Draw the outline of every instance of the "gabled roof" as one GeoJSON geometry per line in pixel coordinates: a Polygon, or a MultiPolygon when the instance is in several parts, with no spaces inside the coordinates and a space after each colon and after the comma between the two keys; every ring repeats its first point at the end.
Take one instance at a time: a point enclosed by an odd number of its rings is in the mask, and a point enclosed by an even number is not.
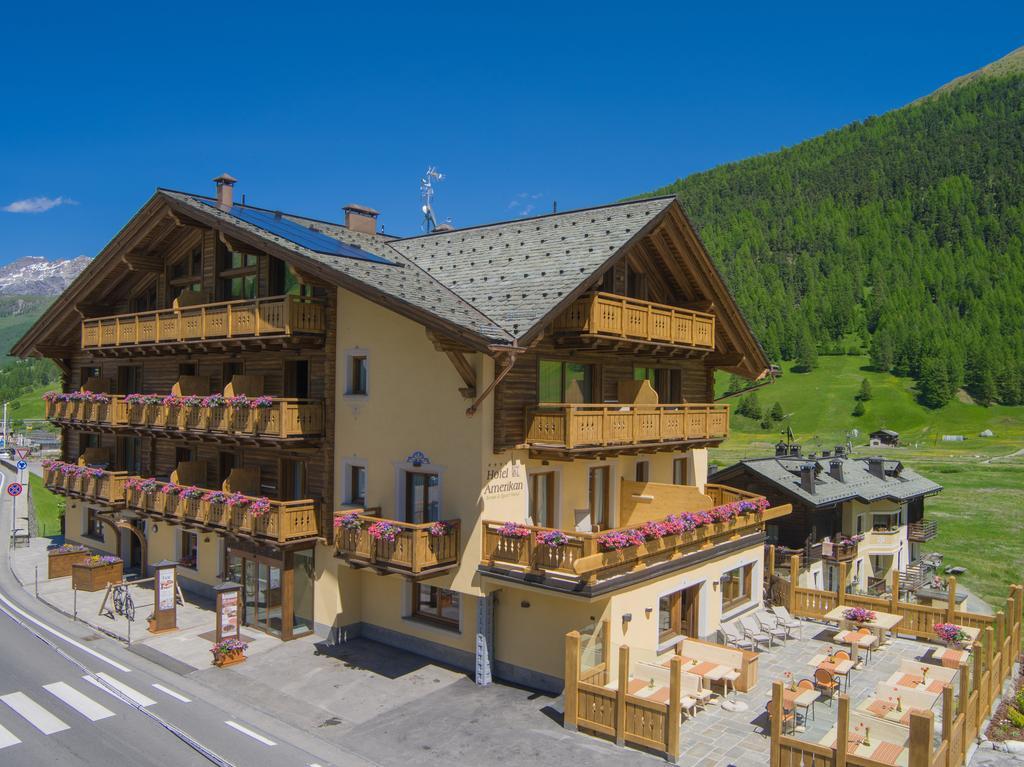
{"type": "Polygon", "coordinates": [[[900,502],[940,492],[943,487],[903,466],[899,461],[887,460],[883,462],[885,478],[881,479],[868,471],[868,458],[832,458],[812,459],[805,457],[793,456],[746,459],[716,472],[708,478],[709,482],[730,482],[742,488],[742,484],[736,484],[743,475],[752,476],[770,483],[783,493],[807,505],[818,507],[829,507],[846,501],[855,500],[867,503],[885,499],[900,502]],[[800,468],[808,464],[816,465],[815,493],[809,493],[801,487],[800,468]],[[834,460],[843,461],[843,482],[829,475],[829,463],[834,460]]]}

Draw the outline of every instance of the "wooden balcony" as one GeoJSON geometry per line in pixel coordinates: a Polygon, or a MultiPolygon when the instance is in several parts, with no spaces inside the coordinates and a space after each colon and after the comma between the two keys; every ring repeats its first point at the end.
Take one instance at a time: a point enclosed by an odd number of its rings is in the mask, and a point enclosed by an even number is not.
{"type": "Polygon", "coordinates": [[[620,346],[624,344],[646,348],[659,354],[681,354],[706,353],[715,349],[715,318],[713,314],[601,292],[589,294],[577,300],[556,320],[554,328],[562,345],[583,347],[620,346]]]}
{"type": "Polygon", "coordinates": [[[163,489],[168,483],[158,482],[156,491],[147,493],[137,489],[125,490],[127,508],[149,517],[166,520],[187,528],[191,527],[279,544],[291,543],[313,539],[319,536],[316,501],[308,499],[289,501],[270,500],[270,510],[259,516],[249,513],[245,507],[235,507],[198,499],[189,500],[181,498],[175,493],[164,493],[163,489]]]}
{"type": "Polygon", "coordinates": [[[98,476],[87,475],[81,476],[74,476],[66,474],[57,469],[45,469],[43,476],[45,486],[54,493],[94,502],[113,507],[122,506],[125,502],[125,482],[130,474],[125,471],[104,471],[98,476]]]}
{"type": "MultiPolygon", "coordinates": [[[[395,573],[415,578],[434,576],[458,567],[460,554],[460,521],[452,520],[443,522],[444,529],[437,534],[432,534],[435,523],[414,524],[379,518],[379,511],[368,510],[365,514],[355,515],[360,527],[334,527],[336,556],[354,566],[372,568],[382,574],[395,573]],[[400,529],[394,541],[375,539],[370,532],[370,527],[380,521],[400,529]]],[[[335,522],[348,515],[353,512],[335,512],[335,522]]]]}
{"type": "Polygon", "coordinates": [[[932,540],[937,534],[937,520],[924,520],[908,524],[908,539],[913,542],[923,543],[932,540]]]}
{"type": "Polygon", "coordinates": [[[533,451],[564,453],[600,453],[613,454],[624,450],[668,448],[684,444],[718,444],[729,435],[729,406],[702,404],[633,405],[585,404],[546,404],[526,410],[527,443],[533,451]]]}
{"type": "MultiPolygon", "coordinates": [[[[551,546],[541,541],[540,536],[554,531],[550,528],[527,525],[518,526],[527,533],[521,537],[507,537],[501,533],[503,522],[483,520],[480,574],[509,578],[518,577],[533,586],[546,587],[569,593],[579,593],[616,578],[623,585],[636,579],[660,577],[673,562],[721,545],[725,554],[727,544],[757,545],[761,539],[746,543],[739,540],[763,532],[765,522],[791,513],[789,504],[760,511],[746,513],[725,522],[708,523],[689,531],[657,537],[644,536],[644,542],[609,551],[602,542],[607,536],[641,530],[645,527],[639,524],[598,532],[562,531],[568,540],[561,546],[551,546]]],[[[705,493],[716,507],[742,500],[759,500],[761,496],[720,485],[705,485],[705,493]]]]}
{"type": "Polygon", "coordinates": [[[101,356],[124,356],[130,354],[172,354],[195,348],[217,350],[246,347],[273,348],[322,344],[325,333],[324,303],[311,298],[288,295],[259,299],[228,301],[154,311],[84,319],[81,324],[82,349],[89,350],[101,356]]]}
{"type": "Polygon", "coordinates": [[[821,547],[823,560],[831,563],[848,562],[852,561],[857,558],[859,551],[859,543],[853,540],[845,542],[832,542],[829,544],[819,544],[821,547]]]}
{"type": "Polygon", "coordinates": [[[321,439],[324,433],[323,403],[319,401],[293,398],[273,398],[271,407],[259,408],[223,406],[216,407],[152,404],[128,404],[121,395],[109,395],[109,403],[85,402],[45,402],[46,417],[56,423],[100,430],[122,430],[140,432],[170,432],[175,435],[220,441],[227,440],[242,442],[299,442],[321,439]]]}

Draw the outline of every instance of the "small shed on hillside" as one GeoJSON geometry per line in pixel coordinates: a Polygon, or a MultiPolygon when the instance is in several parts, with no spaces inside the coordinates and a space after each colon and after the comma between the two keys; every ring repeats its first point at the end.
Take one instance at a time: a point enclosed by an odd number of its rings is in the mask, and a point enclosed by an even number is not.
{"type": "Polygon", "coordinates": [[[899,433],[888,429],[881,429],[870,433],[869,438],[869,445],[874,447],[883,446],[887,446],[894,447],[899,445],[899,433]]]}

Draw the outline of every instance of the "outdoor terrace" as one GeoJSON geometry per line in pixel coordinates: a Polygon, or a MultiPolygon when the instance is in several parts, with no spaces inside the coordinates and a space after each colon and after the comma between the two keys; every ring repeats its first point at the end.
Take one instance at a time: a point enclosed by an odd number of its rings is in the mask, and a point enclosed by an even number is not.
{"type": "Polygon", "coordinates": [[[715,318],[713,314],[602,292],[589,294],[575,301],[554,324],[559,345],[591,348],[632,346],[663,355],[681,354],[686,356],[714,351],[715,345],[715,318]]]}
{"type": "Polygon", "coordinates": [[[925,520],[917,522],[913,522],[908,525],[908,540],[915,542],[927,542],[934,538],[937,534],[938,524],[936,520],[925,520]]]}
{"type": "Polygon", "coordinates": [[[417,524],[381,518],[379,507],[361,513],[357,510],[334,512],[334,543],[336,556],[354,567],[368,567],[382,574],[393,573],[417,578],[437,575],[457,567],[460,559],[460,520],[429,522],[417,524]]]}
{"type": "Polygon", "coordinates": [[[274,297],[206,303],[159,310],[83,319],[81,325],[81,344],[83,350],[89,350],[101,356],[120,356],[135,354],[175,354],[190,348],[208,348],[214,350],[248,345],[257,348],[279,348],[323,343],[326,327],[323,303],[315,299],[291,295],[274,297]]]}
{"type": "Polygon", "coordinates": [[[43,475],[44,486],[52,492],[74,498],[82,499],[113,507],[123,506],[125,501],[125,483],[129,476],[128,471],[110,471],[103,469],[81,466],[65,469],[59,466],[44,468],[43,475]]]}

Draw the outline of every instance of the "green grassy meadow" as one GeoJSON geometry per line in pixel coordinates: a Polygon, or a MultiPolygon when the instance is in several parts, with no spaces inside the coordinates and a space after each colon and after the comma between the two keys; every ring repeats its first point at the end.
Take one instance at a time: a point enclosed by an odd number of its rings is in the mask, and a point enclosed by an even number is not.
{"type": "Polygon", "coordinates": [[[41,419],[45,417],[45,407],[42,397],[45,392],[53,388],[59,388],[59,383],[51,385],[46,385],[30,390],[11,401],[8,406],[8,418],[17,421],[27,419],[41,419]]]}
{"type": "Polygon", "coordinates": [[[61,497],[47,490],[43,483],[42,478],[34,474],[29,474],[29,491],[34,507],[37,524],[38,536],[54,536],[60,534],[61,526],[60,518],[63,506],[61,497]]]}
{"type": "MultiPolygon", "coordinates": [[[[761,408],[767,410],[778,400],[787,418],[764,431],[756,420],[733,415],[730,438],[710,455],[713,463],[723,467],[742,457],[769,455],[788,424],[807,454],[845,443],[848,432],[856,427],[860,436],[852,439],[855,455],[879,454],[897,459],[945,487],[942,493],[926,500],[926,515],[939,521],[939,533],[928,547],[944,554],[946,563],[968,568],[960,582],[994,606],[1002,608],[1010,583],[1024,583],[1024,455],[1012,455],[1024,447],[1024,407],[980,406],[959,398],[939,410],[928,410],[917,403],[911,380],[867,370],[867,357],[819,357],[819,367],[810,373],[793,373],[790,365],[784,366],[784,376],[757,390],[761,408]],[[899,431],[905,447],[879,449],[866,447],[868,433],[881,427],[899,431]],[[851,416],[860,383],[865,377],[871,384],[873,398],[865,403],[866,412],[862,417],[851,416]],[[955,444],[937,440],[941,434],[963,434],[968,440],[955,444]],[[996,436],[984,439],[977,435],[988,427],[996,436]]],[[[729,397],[722,402],[738,405],[739,397],[729,397]]],[[[727,382],[725,376],[720,382],[722,393],[727,382]]]]}

